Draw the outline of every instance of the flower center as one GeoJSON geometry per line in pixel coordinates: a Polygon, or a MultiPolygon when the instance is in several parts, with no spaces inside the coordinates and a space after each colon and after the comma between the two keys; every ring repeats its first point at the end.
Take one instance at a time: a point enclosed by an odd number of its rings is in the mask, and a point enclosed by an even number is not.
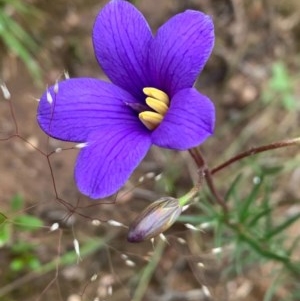
{"type": "Polygon", "coordinates": [[[147,96],[145,101],[149,108],[153,109],[155,111],[149,111],[147,110],[140,113],[139,114],[139,118],[144,125],[150,130],[154,130],[162,121],[165,115],[169,108],[169,105],[170,101],[168,95],[164,92],[158,89],[150,87],[145,87],[143,90],[144,94],[147,96]]]}

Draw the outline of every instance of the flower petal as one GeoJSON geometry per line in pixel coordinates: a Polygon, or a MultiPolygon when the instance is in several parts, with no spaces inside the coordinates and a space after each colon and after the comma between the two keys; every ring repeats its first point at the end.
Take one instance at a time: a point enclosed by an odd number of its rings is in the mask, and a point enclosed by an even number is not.
{"type": "Polygon", "coordinates": [[[156,87],[166,92],[171,97],[181,89],[192,87],[198,75],[203,68],[211,53],[214,43],[214,26],[212,20],[209,16],[198,11],[188,10],[180,14],[176,15],[163,25],[159,29],[151,45],[150,50],[151,56],[149,57],[150,63],[150,69],[153,81],[156,87]]]}
{"type": "Polygon", "coordinates": [[[93,41],[96,57],[99,63],[111,81],[115,84],[130,92],[138,98],[143,95],[142,90],[148,81],[147,59],[147,55],[149,48],[149,44],[152,39],[152,35],[151,30],[147,22],[141,13],[131,4],[123,0],[113,0],[108,3],[100,12],[95,21],[93,32],[93,41]]]}
{"type": "Polygon", "coordinates": [[[88,146],[81,151],[77,159],[75,174],[75,179],[79,189],[82,193],[95,199],[110,196],[123,186],[139,163],[145,156],[151,145],[151,141],[148,130],[138,129],[126,124],[122,124],[112,128],[110,127],[101,131],[101,137],[96,133],[89,138],[88,146]]]}
{"type": "Polygon", "coordinates": [[[85,142],[88,136],[91,132],[99,130],[102,126],[113,125],[121,122],[141,124],[131,108],[127,107],[124,102],[133,102],[135,101],[131,95],[122,89],[110,83],[94,79],[86,78],[79,78],[77,79],[69,79],[58,84],[56,94],[54,86],[48,89],[41,98],[38,109],[37,115],[37,119],[40,126],[48,135],[58,139],[75,142],[85,142]]]}
{"type": "Polygon", "coordinates": [[[162,147],[179,150],[185,150],[196,146],[201,143],[213,133],[215,118],[215,109],[213,104],[205,95],[200,94],[196,89],[193,88],[189,89],[184,89],[175,94],[171,101],[170,107],[162,122],[157,129],[152,132],[152,140],[153,144],[162,147]]]}

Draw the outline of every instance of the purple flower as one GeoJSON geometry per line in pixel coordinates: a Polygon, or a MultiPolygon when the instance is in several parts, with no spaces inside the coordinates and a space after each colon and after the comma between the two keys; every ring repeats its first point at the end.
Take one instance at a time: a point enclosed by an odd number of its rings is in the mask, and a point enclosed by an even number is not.
{"type": "Polygon", "coordinates": [[[198,11],[188,10],[173,17],[160,27],[154,36],[149,26],[141,13],[131,4],[122,0],[112,0],[101,10],[96,19],[93,30],[93,42],[96,58],[112,83],[90,78],[78,78],[65,80],[47,90],[41,98],[37,115],[38,124],[48,135],[61,140],[87,144],[81,150],[78,156],[75,169],[75,180],[80,191],[92,198],[101,198],[114,194],[126,181],[147,153],[151,145],[178,150],[184,150],[197,146],[213,133],[215,117],[214,104],[192,86],[210,55],[214,44],[214,28],[210,17],[198,11]]]}

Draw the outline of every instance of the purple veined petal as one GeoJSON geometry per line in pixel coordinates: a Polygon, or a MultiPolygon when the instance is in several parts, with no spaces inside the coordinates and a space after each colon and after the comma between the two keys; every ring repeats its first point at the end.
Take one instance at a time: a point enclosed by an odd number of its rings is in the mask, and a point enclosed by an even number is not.
{"type": "Polygon", "coordinates": [[[171,97],[177,92],[182,89],[192,87],[197,77],[203,68],[210,55],[214,45],[214,26],[211,18],[207,15],[198,11],[188,10],[175,16],[170,19],[170,20],[160,27],[150,47],[150,53],[152,54],[149,58],[150,70],[155,86],[163,90],[171,97]]]}
{"type": "Polygon", "coordinates": [[[96,19],[93,30],[93,41],[96,58],[110,80],[115,84],[130,92],[138,98],[144,98],[142,90],[149,81],[147,61],[147,55],[152,37],[151,29],[142,14],[131,4],[123,0],[112,0],[101,10],[96,19]]]}
{"type": "Polygon", "coordinates": [[[63,81],[58,83],[58,91],[55,92],[54,87],[50,87],[41,98],[38,108],[37,115],[37,119],[40,126],[47,134],[57,139],[74,142],[86,142],[89,134],[94,131],[97,131],[103,127],[121,123],[136,124],[140,125],[138,118],[131,108],[125,105],[123,101],[134,102],[135,100],[131,95],[122,89],[110,83],[90,78],[79,78],[63,81]]]}
{"type": "Polygon", "coordinates": [[[152,143],[161,147],[179,150],[185,150],[197,146],[203,142],[213,133],[215,121],[215,109],[213,104],[210,99],[199,93],[195,88],[184,89],[175,94],[171,101],[170,107],[162,122],[157,129],[152,132],[152,143]]]}
{"type": "Polygon", "coordinates": [[[88,146],[82,149],[78,156],[75,171],[75,180],[80,191],[84,194],[94,199],[107,197],[117,192],[126,182],[132,173],[147,153],[151,145],[151,141],[149,132],[143,129],[126,124],[122,124],[114,127],[108,127],[99,133],[95,133],[88,140],[88,146]]]}

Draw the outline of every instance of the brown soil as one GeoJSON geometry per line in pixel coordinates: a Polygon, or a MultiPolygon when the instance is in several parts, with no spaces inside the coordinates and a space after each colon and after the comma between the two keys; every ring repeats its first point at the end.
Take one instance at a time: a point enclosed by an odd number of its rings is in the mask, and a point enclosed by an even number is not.
{"type": "MultiPolygon", "coordinates": [[[[43,71],[43,87],[37,86],[22,63],[2,46],[1,53],[1,76],[11,93],[17,130],[7,100],[0,100],[0,154],[0,211],[10,218],[25,211],[41,218],[46,227],[34,232],[15,232],[10,246],[0,248],[0,299],[5,301],[20,300],[97,300],[131,300],[143,268],[147,265],[153,251],[152,243],[131,244],[126,241],[126,227],[147,204],[165,194],[166,178],[174,185],[168,193],[176,196],[185,193],[191,186],[195,172],[187,155],[154,148],[119,194],[106,201],[111,204],[96,203],[79,194],[73,180],[73,168],[77,150],[64,151],[47,157],[43,152],[48,153],[60,147],[65,148],[73,145],[47,138],[39,128],[35,119],[37,101],[46,86],[61,78],[64,70],[68,70],[71,77],[82,76],[105,78],[94,57],[90,34],[95,16],[106,1],[94,0],[83,1],[77,0],[51,1],[38,0],[30,1],[41,11],[41,17],[31,20],[21,20],[39,43],[39,51],[36,56],[43,71]],[[33,252],[44,265],[52,261],[54,266],[47,271],[40,270],[36,273],[27,269],[19,273],[12,272],[8,264],[14,258],[10,248],[16,241],[27,241],[35,246],[33,252]],[[82,248],[89,246],[92,250],[82,257],[77,264],[76,259],[64,265],[64,254],[72,250],[74,238],[78,239],[82,248]],[[10,213],[10,202],[16,194],[21,194],[26,202],[25,209],[17,213],[10,213]],[[149,172],[164,173],[164,178],[160,184],[150,180],[139,184],[139,178],[149,172]],[[60,222],[62,230],[51,233],[48,228],[55,222],[60,222]],[[107,220],[113,220],[123,223],[125,227],[113,227],[107,220]],[[98,226],[92,225],[95,218],[103,223],[98,226]],[[33,149],[24,139],[36,146],[39,150],[33,149]],[[95,273],[99,276],[95,281],[90,280],[95,273]],[[91,243],[99,240],[98,248],[91,243]],[[49,163],[53,169],[54,185],[49,163]],[[100,242],[106,240],[103,248],[100,242]]],[[[272,64],[276,61],[284,61],[293,75],[299,70],[299,38],[300,33],[299,10],[299,1],[266,1],[220,1],[192,0],[186,1],[164,0],[136,0],[136,4],[143,12],[154,30],[171,16],[186,9],[199,9],[214,16],[216,28],[216,45],[213,55],[197,83],[198,88],[213,99],[217,108],[217,123],[215,135],[206,142],[202,149],[210,166],[215,166],[233,154],[252,146],[297,136],[299,122],[297,110],[287,113],[280,105],[266,106],[260,101],[262,92],[266,88],[272,64]]],[[[241,275],[224,279],[222,273],[227,263],[218,261],[211,251],[213,245],[211,233],[192,232],[180,224],[172,228],[168,237],[170,244],[166,246],[142,300],[172,301],[179,300],[242,300],[249,301],[262,300],[272,280],[270,265],[252,266],[241,275]],[[203,296],[203,285],[208,287],[213,297],[203,296]],[[205,271],[196,263],[202,261],[205,266],[205,271]],[[177,237],[183,238],[187,242],[183,246],[177,237]]],[[[299,201],[298,168],[294,168],[274,181],[274,200],[290,199],[299,201]]],[[[221,194],[228,189],[228,178],[232,179],[240,171],[234,167],[216,176],[216,183],[221,194]]],[[[279,151],[262,160],[286,163],[290,157],[299,158],[294,149],[279,151]]],[[[273,300],[284,300],[289,288],[282,288],[273,300]]],[[[291,230],[290,235],[297,236],[297,224],[291,230]]],[[[250,175],[251,171],[245,164],[244,171],[250,175]]],[[[297,86],[296,97],[300,94],[297,86]]]]}

